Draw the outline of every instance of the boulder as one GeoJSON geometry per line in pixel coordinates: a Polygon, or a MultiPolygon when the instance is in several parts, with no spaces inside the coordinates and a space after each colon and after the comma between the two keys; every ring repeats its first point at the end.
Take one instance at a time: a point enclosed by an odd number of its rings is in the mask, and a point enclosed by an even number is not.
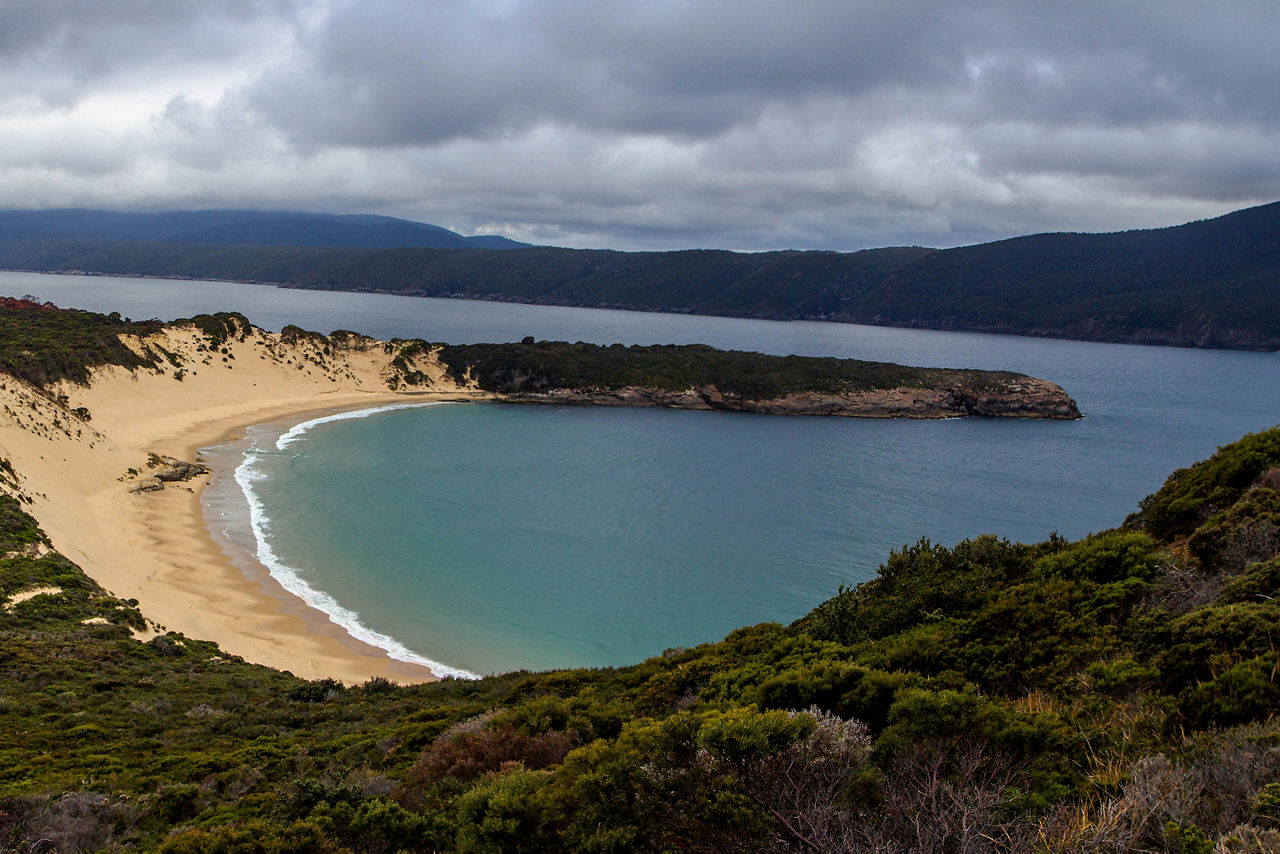
{"type": "Polygon", "coordinates": [[[138,494],[162,490],[164,489],[164,483],[158,478],[152,476],[144,479],[136,483],[129,488],[129,492],[133,494],[138,494]]]}
{"type": "Polygon", "coordinates": [[[196,476],[210,473],[207,468],[199,464],[184,461],[164,455],[151,454],[148,464],[153,470],[150,475],[164,482],[176,482],[188,480],[196,476]]]}

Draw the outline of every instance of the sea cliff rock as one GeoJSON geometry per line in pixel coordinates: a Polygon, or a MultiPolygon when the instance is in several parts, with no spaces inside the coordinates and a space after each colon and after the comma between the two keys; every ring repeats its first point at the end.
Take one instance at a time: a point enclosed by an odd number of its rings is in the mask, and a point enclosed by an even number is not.
{"type": "Polygon", "coordinates": [[[1075,402],[1058,384],[1022,375],[1015,380],[984,388],[958,387],[920,388],[905,387],[832,393],[803,392],[762,400],[725,395],[712,385],[679,390],[632,386],[616,389],[582,388],[513,393],[497,396],[500,401],[515,403],[580,405],[645,406],[698,410],[725,410],[784,415],[819,415],[876,418],[945,418],[965,416],[1037,418],[1070,420],[1082,417],[1075,402]]]}

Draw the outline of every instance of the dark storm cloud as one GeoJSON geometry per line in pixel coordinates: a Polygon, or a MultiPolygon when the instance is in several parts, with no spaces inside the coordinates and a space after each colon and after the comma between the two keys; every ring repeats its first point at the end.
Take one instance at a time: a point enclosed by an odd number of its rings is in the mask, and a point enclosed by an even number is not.
{"type": "MultiPolygon", "coordinates": [[[[542,121],[627,132],[710,135],[755,118],[767,104],[834,95],[853,102],[879,94],[899,100],[893,109],[966,126],[1017,119],[1052,125],[1122,125],[1188,120],[1276,122],[1280,88],[1264,84],[1280,72],[1280,17],[1273,3],[1127,3],[1042,4],[916,0],[897,2],[732,2],[612,4],[571,0],[501,3],[388,1],[375,4],[341,2],[308,32],[299,58],[265,75],[253,89],[253,103],[301,142],[411,145],[451,138],[517,131],[542,121]]],[[[866,115],[869,127],[882,117],[866,115]]]]}
{"type": "Polygon", "coordinates": [[[49,47],[64,49],[67,62],[74,64],[78,59],[101,51],[114,52],[121,56],[131,53],[137,58],[152,50],[175,49],[186,53],[206,51],[216,47],[202,37],[176,44],[168,44],[165,37],[196,28],[195,36],[208,36],[208,31],[201,28],[214,21],[249,23],[264,16],[292,15],[305,4],[299,0],[91,0],[6,0],[0,7],[0,55],[37,52],[49,47]]]}
{"type": "Polygon", "coordinates": [[[944,79],[947,51],[953,64],[961,59],[958,51],[939,40],[937,31],[912,26],[909,3],[871,7],[852,16],[846,3],[814,3],[786,6],[774,3],[616,4],[569,2],[486,4],[452,0],[428,5],[394,0],[378,4],[343,4],[308,34],[300,61],[277,68],[253,87],[253,103],[302,142],[420,144],[450,138],[518,131],[543,121],[624,132],[705,136],[754,117],[772,100],[832,93],[853,96],[877,85],[920,85],[944,79]]]}
{"type": "Polygon", "coordinates": [[[108,85],[114,77],[141,74],[162,76],[176,67],[199,62],[224,62],[236,56],[257,20],[290,16],[298,4],[291,0],[95,0],[4,0],[0,5],[0,78],[7,82],[2,98],[34,97],[59,108],[68,106],[108,85]]]}
{"type": "Polygon", "coordinates": [[[1280,9],[1273,0],[1030,3],[1007,0],[867,0],[586,2],[582,0],[230,0],[182,3],[171,0],[5,0],[0,5],[0,191],[29,204],[254,205],[373,211],[420,218],[464,230],[501,230],[532,241],[627,248],[688,246],[856,248],[893,243],[952,245],[1038,230],[1097,230],[1173,223],[1280,198],[1280,86],[1280,9]]]}

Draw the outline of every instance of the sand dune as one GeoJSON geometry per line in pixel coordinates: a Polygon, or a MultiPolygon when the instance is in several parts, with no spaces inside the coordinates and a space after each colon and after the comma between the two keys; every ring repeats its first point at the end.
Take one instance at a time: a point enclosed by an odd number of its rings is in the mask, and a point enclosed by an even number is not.
{"type": "Polygon", "coordinates": [[[424,667],[390,660],[382,650],[357,641],[323,615],[286,592],[261,568],[244,571],[234,566],[208,533],[198,497],[207,477],[167,484],[163,490],[132,494],[129,489],[149,476],[148,461],[152,453],[198,462],[198,449],[232,437],[247,425],[284,418],[412,400],[481,398],[485,394],[451,382],[435,359],[419,354],[408,366],[426,379],[410,391],[391,391],[388,381],[399,386],[395,345],[354,337],[337,344],[310,337],[248,330],[212,347],[200,329],[181,326],[129,345],[167,354],[162,369],[129,371],[113,366],[95,370],[87,387],[65,383],[44,392],[11,377],[0,378],[0,452],[18,474],[8,488],[31,499],[29,508],[57,548],[116,596],[137,601],[146,617],[167,629],[218,642],[226,652],[309,678],[331,677],[355,683],[379,676],[406,683],[434,678],[424,667]]]}

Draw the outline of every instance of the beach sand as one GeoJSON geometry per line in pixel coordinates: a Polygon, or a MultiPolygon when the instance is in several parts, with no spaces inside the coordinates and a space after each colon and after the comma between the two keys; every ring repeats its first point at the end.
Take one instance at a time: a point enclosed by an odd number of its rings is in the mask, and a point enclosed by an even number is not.
{"type": "Polygon", "coordinates": [[[295,416],[299,422],[311,414],[413,401],[472,399],[485,395],[450,382],[437,362],[421,354],[410,367],[423,371],[429,381],[411,394],[390,392],[386,379],[394,350],[374,341],[324,352],[320,343],[257,331],[209,350],[203,335],[193,328],[171,329],[146,341],[132,341],[134,348],[161,345],[181,363],[181,378],[172,363],[159,370],[95,369],[88,387],[63,383],[51,391],[66,396],[63,404],[8,376],[0,379],[0,453],[18,474],[17,491],[33,499],[28,507],[57,549],[118,598],[136,599],[144,616],[162,628],[218,643],[225,652],[311,679],[329,677],[356,684],[378,676],[405,684],[436,678],[422,666],[391,660],[383,650],[363,643],[279,586],[261,566],[245,572],[235,566],[208,532],[199,496],[208,477],[167,484],[163,490],[132,495],[128,488],[146,475],[149,453],[198,462],[198,449],[233,438],[248,425],[295,416]],[[91,420],[79,420],[70,410],[86,407],[91,420]]]}

